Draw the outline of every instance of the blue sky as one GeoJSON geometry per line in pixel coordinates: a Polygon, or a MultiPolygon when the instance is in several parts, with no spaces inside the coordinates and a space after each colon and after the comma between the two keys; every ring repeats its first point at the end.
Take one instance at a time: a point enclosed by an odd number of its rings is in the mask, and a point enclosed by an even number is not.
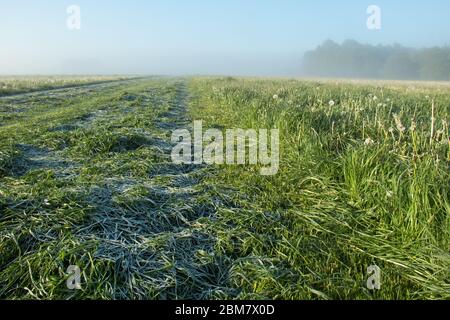
{"type": "Polygon", "coordinates": [[[0,0],[0,74],[98,73],[159,74],[225,74],[248,75],[296,75],[300,66],[302,54],[307,50],[314,48],[326,39],[341,41],[351,38],[364,43],[379,44],[399,43],[414,47],[450,45],[450,0],[411,1],[403,0],[327,0],[129,0],[125,1],[117,0],[41,0],[37,1],[17,0],[0,0]],[[367,7],[372,4],[381,7],[382,29],[375,31],[366,29],[367,7]],[[67,15],[66,8],[70,5],[78,5],[81,9],[81,31],[69,31],[66,25],[67,15]]]}

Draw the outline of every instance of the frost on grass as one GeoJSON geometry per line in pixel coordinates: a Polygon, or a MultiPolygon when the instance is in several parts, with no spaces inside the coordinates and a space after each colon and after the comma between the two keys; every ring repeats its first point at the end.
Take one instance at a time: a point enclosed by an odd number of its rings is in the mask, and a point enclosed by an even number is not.
{"type": "Polygon", "coordinates": [[[175,79],[152,79],[134,80],[0,98],[0,157],[0,298],[61,299],[183,299],[221,298],[226,299],[380,299],[449,298],[448,243],[448,126],[448,92],[430,88],[405,89],[401,86],[266,80],[221,79],[205,78],[186,81],[175,79]],[[192,123],[191,118],[207,120],[209,126],[217,128],[280,128],[282,149],[280,171],[275,177],[261,177],[253,167],[175,165],[170,161],[171,129],[186,128],[192,123]],[[382,291],[375,293],[362,286],[366,281],[365,267],[376,263],[383,272],[382,291]],[[82,291],[68,291],[65,284],[68,265],[78,265],[82,271],[82,291]]]}
{"type": "MultiPolygon", "coordinates": [[[[182,81],[159,81],[133,82],[121,91],[115,92],[116,84],[107,85],[97,88],[103,100],[90,103],[89,96],[98,99],[96,91],[75,90],[59,91],[52,95],[72,101],[73,107],[64,109],[60,122],[55,120],[40,129],[43,134],[30,136],[18,133],[17,139],[26,139],[27,143],[18,143],[15,149],[20,159],[21,166],[14,169],[21,174],[15,177],[22,187],[7,192],[8,200],[0,205],[11,213],[0,218],[0,252],[4,253],[0,265],[0,296],[38,298],[96,297],[125,299],[136,298],[208,298],[226,290],[222,275],[226,273],[226,266],[215,263],[214,249],[215,237],[198,222],[215,215],[215,207],[210,199],[205,199],[201,184],[203,167],[174,166],[170,161],[171,142],[169,129],[187,123],[187,89],[182,81]],[[64,271],[67,263],[79,265],[84,272],[84,292],[71,293],[64,288],[64,271]],[[37,145],[63,146],[55,150],[37,145]],[[29,218],[16,222],[22,213],[29,218]],[[17,277],[22,277],[22,285],[16,286],[17,277]],[[36,200],[28,199],[32,189],[36,200]],[[63,143],[54,143],[57,138],[63,143]],[[15,243],[20,243],[18,252],[15,243]]],[[[25,111],[24,117],[39,118],[53,109],[44,107],[25,111]]],[[[5,150],[0,161],[3,169],[12,163],[14,153],[5,150]]],[[[42,103],[46,99],[40,95],[31,95],[23,98],[31,102],[42,103]]]]}

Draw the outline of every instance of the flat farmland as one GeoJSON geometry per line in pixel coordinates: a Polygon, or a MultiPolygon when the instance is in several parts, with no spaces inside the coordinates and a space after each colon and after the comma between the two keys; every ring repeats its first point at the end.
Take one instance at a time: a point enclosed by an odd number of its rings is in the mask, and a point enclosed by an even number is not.
{"type": "Polygon", "coordinates": [[[193,77],[185,78],[68,78],[63,80],[46,77],[0,80],[0,299],[450,299],[450,142],[449,137],[450,91],[446,83],[361,82],[274,79],[193,77]],[[192,130],[193,122],[202,120],[205,129],[279,129],[279,170],[272,176],[261,176],[258,165],[196,164],[176,164],[170,156],[174,146],[172,135],[178,129],[192,130]],[[81,290],[69,290],[66,284],[68,266],[78,266],[81,272],[81,290]],[[367,289],[368,267],[377,265],[381,272],[381,290],[367,289]]]}

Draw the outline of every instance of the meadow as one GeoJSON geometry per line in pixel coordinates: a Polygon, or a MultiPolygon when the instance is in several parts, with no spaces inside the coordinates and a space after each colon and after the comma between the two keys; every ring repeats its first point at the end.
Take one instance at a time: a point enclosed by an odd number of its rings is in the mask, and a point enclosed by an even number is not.
{"type": "Polygon", "coordinates": [[[118,76],[0,76],[0,96],[24,93],[42,90],[47,90],[77,86],[85,84],[89,84],[100,83],[117,80],[122,80],[128,77],[118,76]]]}
{"type": "Polygon", "coordinates": [[[362,82],[284,79],[198,78],[159,78],[155,77],[114,81],[0,98],[0,299],[450,299],[450,145],[448,124],[450,113],[450,85],[398,82],[362,82]],[[276,176],[262,176],[256,165],[176,165],[171,162],[171,131],[182,128],[190,128],[194,120],[201,120],[206,128],[280,129],[280,165],[276,176]],[[65,284],[69,265],[79,266],[82,272],[81,290],[69,290],[65,284]],[[381,271],[381,290],[369,290],[366,285],[367,267],[377,265],[381,271]]]}

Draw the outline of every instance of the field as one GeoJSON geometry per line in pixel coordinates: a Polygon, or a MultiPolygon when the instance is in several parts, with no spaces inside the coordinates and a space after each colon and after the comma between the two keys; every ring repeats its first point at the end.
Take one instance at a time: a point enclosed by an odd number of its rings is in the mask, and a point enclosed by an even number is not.
{"type": "Polygon", "coordinates": [[[8,77],[4,76],[0,76],[0,96],[10,95],[31,92],[43,90],[47,90],[70,87],[89,84],[102,83],[117,80],[122,80],[126,77],[116,76],[95,76],[97,77],[89,76],[34,76],[30,77],[10,76],[8,77]]]}
{"type": "Polygon", "coordinates": [[[450,299],[450,142],[449,138],[450,86],[415,83],[322,81],[310,80],[219,78],[155,78],[121,79],[92,84],[92,79],[84,79],[84,85],[54,90],[46,87],[47,79],[37,81],[19,80],[24,84],[15,95],[0,97],[0,299],[450,299]],[[191,127],[193,120],[201,120],[209,128],[279,128],[281,149],[279,172],[273,176],[261,176],[257,165],[176,165],[170,159],[172,130],[191,127]],[[82,272],[81,290],[69,290],[66,285],[69,265],[79,266],[82,272]],[[367,267],[377,265],[381,271],[381,289],[372,291],[366,287],[367,267]]]}

